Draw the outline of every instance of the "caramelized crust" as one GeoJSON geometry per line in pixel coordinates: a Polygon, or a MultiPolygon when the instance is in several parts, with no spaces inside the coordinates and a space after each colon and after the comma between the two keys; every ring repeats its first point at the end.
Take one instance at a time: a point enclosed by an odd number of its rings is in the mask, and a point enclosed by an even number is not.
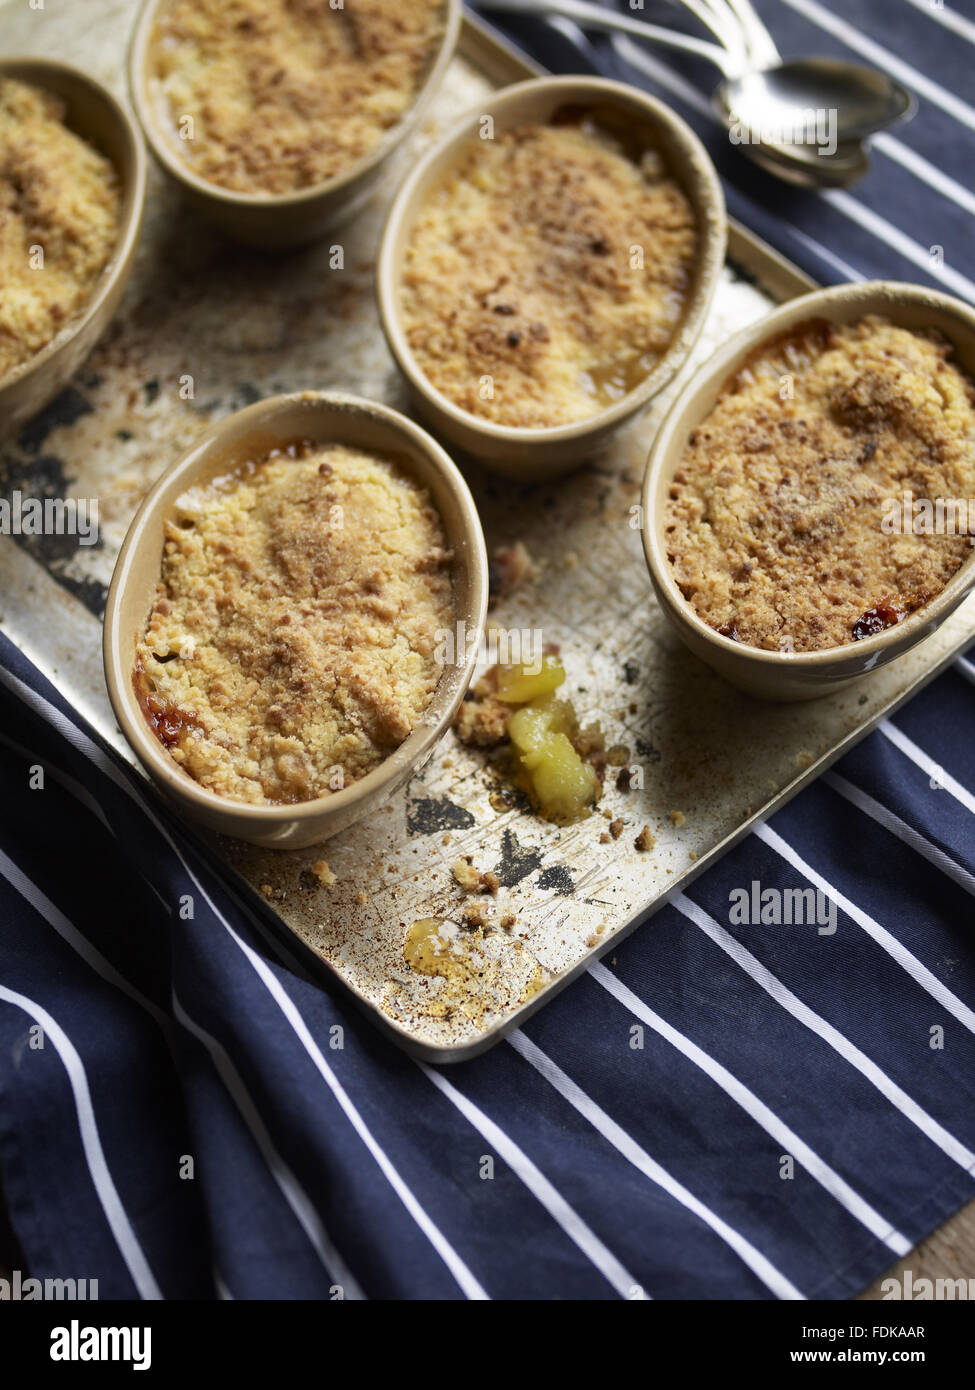
{"type": "Polygon", "coordinates": [[[161,7],[150,51],[150,70],[167,115],[175,151],[196,175],[222,187],[244,193],[282,194],[314,185],[336,176],[374,148],[411,106],[444,31],[444,0],[345,0],[340,8],[325,0],[171,0],[161,7]],[[186,117],[192,118],[192,138],[186,138],[186,117]]]}
{"type": "Polygon", "coordinates": [[[256,803],[299,803],[348,785],[372,770],[413,731],[432,697],[442,670],[435,647],[453,618],[449,563],[440,517],[415,482],[391,463],[341,446],[296,446],[182,495],[167,526],[161,580],[144,639],[137,648],[135,683],[150,725],[178,763],[203,786],[232,799],[256,803]]]}
{"type": "Polygon", "coordinates": [[[549,427],[589,418],[636,387],[667,351],[681,316],[698,240],[694,212],[679,185],[652,151],[635,164],[611,136],[579,117],[575,123],[526,127],[475,140],[441,186],[433,191],[412,232],[403,275],[402,313],[409,346],[432,385],[464,410],[508,427],[549,427]]]}
{"type": "Polygon", "coordinates": [[[120,217],[118,182],[113,164],[64,125],[65,104],[51,93],[12,79],[0,78],[0,378],[35,355],[84,307],[116,244],[120,217]]]}
{"type": "Polygon", "coordinates": [[[968,499],[975,496],[975,387],[951,359],[951,347],[935,333],[909,331],[872,315],[844,328],[815,323],[764,346],[725,388],[708,418],[694,430],[675,476],[667,511],[667,548],[677,583],[700,617],[717,630],[746,644],[772,650],[812,651],[841,645],[888,627],[938,594],[971,550],[968,534],[899,533],[889,524],[891,499],[968,499]]]}

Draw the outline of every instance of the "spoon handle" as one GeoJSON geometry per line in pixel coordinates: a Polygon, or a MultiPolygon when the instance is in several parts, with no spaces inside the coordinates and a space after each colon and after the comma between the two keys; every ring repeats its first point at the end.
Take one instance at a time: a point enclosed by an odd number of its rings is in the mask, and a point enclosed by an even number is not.
{"type": "Polygon", "coordinates": [[[701,57],[709,61],[728,78],[740,74],[742,65],[716,44],[630,18],[588,3],[584,0],[484,0],[483,8],[513,12],[530,17],[559,16],[573,20],[583,28],[613,30],[701,57]]]}
{"type": "Polygon", "coordinates": [[[781,63],[781,56],[768,30],[749,0],[720,0],[732,10],[740,25],[744,36],[749,65],[764,68],[775,66],[781,63]]]}
{"type": "Polygon", "coordinates": [[[743,64],[747,59],[748,51],[744,30],[738,18],[732,10],[728,0],[667,0],[672,7],[686,9],[715,36],[723,48],[743,64]]]}

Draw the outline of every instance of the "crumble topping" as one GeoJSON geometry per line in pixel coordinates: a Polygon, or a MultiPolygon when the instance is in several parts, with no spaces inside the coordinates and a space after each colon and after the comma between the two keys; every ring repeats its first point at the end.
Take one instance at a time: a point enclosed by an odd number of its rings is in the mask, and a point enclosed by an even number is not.
{"type": "Polygon", "coordinates": [[[120,199],[117,174],[111,162],[64,125],[66,105],[52,93],[18,81],[0,77],[0,379],[36,354],[83,308],[115,247],[120,219],[120,199]]]}
{"type": "Polygon", "coordinates": [[[680,320],[699,239],[692,206],[656,151],[644,151],[635,162],[615,138],[569,107],[549,126],[530,125],[474,141],[441,185],[432,192],[413,229],[403,271],[402,304],[404,330],[418,364],[435,388],[463,410],[508,427],[551,427],[591,417],[635,388],[667,351],[680,320]]]}
{"type": "Polygon", "coordinates": [[[347,0],[339,7],[326,0],[171,0],[161,8],[149,53],[150,70],[165,110],[171,138],[179,156],[196,175],[221,187],[247,193],[283,194],[331,179],[372,150],[411,107],[444,31],[444,0],[347,0]],[[187,116],[193,120],[192,139],[180,133],[187,116]]]}
{"type": "Polygon", "coordinates": [[[412,732],[433,695],[442,669],[436,655],[437,633],[450,627],[453,611],[449,564],[440,517],[421,488],[394,463],[339,445],[296,444],[181,495],[167,524],[161,579],[144,640],[137,647],[135,682],[148,722],[179,764],[203,786],[232,799],[255,803],[297,803],[338,790],[374,770],[412,732]]]}
{"type": "Polygon", "coordinates": [[[749,645],[772,650],[812,651],[841,645],[884,629],[936,597],[970,552],[969,534],[895,533],[886,523],[892,501],[909,492],[915,499],[965,499],[975,496],[975,386],[952,360],[952,347],[936,333],[906,330],[877,315],[837,328],[818,320],[763,346],[727,384],[709,416],[693,432],[674,478],[666,515],[667,551],[679,588],[700,617],[719,632],[749,645]]]}

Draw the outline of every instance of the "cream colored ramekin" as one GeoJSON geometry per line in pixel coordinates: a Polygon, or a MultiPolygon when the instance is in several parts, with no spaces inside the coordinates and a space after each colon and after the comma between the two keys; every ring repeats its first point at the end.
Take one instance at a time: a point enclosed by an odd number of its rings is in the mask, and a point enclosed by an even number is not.
{"type": "Polygon", "coordinates": [[[734,336],[709,359],[685,386],[658,430],[649,457],[643,487],[643,543],[651,580],[661,607],[688,648],[738,688],[769,700],[794,701],[829,694],[903,654],[933,633],[975,586],[975,552],[966,559],[939,595],[898,624],[872,636],[837,647],[806,653],[774,652],[751,647],[716,632],[701,619],[681,593],[667,555],[665,527],[668,492],[692,431],[707,417],[726,384],[761,345],[816,318],[840,326],[874,313],[908,329],[936,329],[954,345],[957,363],[975,380],[975,309],[956,298],[916,285],[886,281],[842,285],[800,296],[734,336]]]}
{"type": "Polygon", "coordinates": [[[88,75],[62,62],[30,57],[0,59],[0,78],[16,79],[51,92],[66,104],[65,125],[107,157],[118,175],[120,192],[120,218],[116,245],[83,308],[39,352],[0,379],[0,433],[11,432],[55,397],[86,359],[116,311],[132,267],[144,209],[147,159],[139,129],[129,114],[103,86],[88,75]]]}
{"type": "Polygon", "coordinates": [[[164,472],[142,504],[127,533],[116,564],[105,615],[103,652],[108,693],[121,729],[153,782],[191,819],[209,828],[268,848],[294,849],[317,843],[349,826],[388,799],[423,763],[450,726],[471,677],[483,628],[488,589],[487,555],[479,518],[467,485],[447,454],[424,430],[392,409],[345,394],[306,392],[267,399],[235,413],[209,431],[196,446],[164,472]],[[414,731],[378,768],[345,789],[296,805],[251,805],[232,801],[205,788],[183,771],[149,729],[132,683],[136,645],[144,633],[160,575],[165,523],[181,493],[245,461],[298,438],[321,444],[338,443],[395,457],[428,492],[440,515],[453,557],[452,577],[455,622],[463,623],[467,641],[455,643],[456,661],[445,668],[431,702],[414,731]]]}
{"type": "Polygon", "coordinates": [[[401,187],[386,221],[378,259],[377,288],[380,317],[389,345],[425,419],[444,437],[498,472],[529,481],[562,474],[598,452],[612,434],[663,389],[682,366],[703,326],[724,260],[728,227],[721,185],[707,152],[690,127],[669,108],[637,89],[615,81],[592,77],[541,77],[493,93],[480,107],[467,113],[419,163],[401,187]],[[640,137],[647,147],[658,150],[690,201],[697,218],[700,245],[685,308],[668,351],[634,390],[587,420],[561,426],[525,429],[496,424],[459,408],[431,384],[410,350],[401,321],[401,278],[412,229],[430,191],[458,160],[490,114],[496,132],[527,123],[547,123],[558,110],[567,106],[586,108],[599,125],[601,112],[617,123],[621,116],[630,137],[640,137]]]}
{"type": "MultiPolygon", "coordinates": [[[[353,216],[359,210],[410,131],[414,129],[428,101],[440,83],[452,57],[460,31],[462,0],[444,0],[444,31],[421,86],[404,117],[372,150],[330,179],[293,192],[281,194],[248,194],[221,187],[198,176],[179,156],[173,139],[165,129],[165,117],[148,69],[148,59],[157,13],[166,0],[147,0],[138,18],[129,48],[128,69],[131,99],[149,146],[159,165],[182,189],[189,201],[232,238],[248,245],[274,250],[310,242],[353,216]]],[[[322,82],[329,82],[328,71],[322,71],[322,82]]],[[[390,0],[392,4],[409,0],[390,0]]]]}

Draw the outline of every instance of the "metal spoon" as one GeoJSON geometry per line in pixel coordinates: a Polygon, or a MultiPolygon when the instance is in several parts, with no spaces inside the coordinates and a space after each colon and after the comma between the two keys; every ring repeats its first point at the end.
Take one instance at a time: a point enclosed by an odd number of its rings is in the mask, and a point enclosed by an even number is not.
{"type": "Polygon", "coordinates": [[[864,137],[910,117],[917,105],[911,93],[899,83],[872,68],[828,59],[802,59],[783,63],[768,32],[746,0],[678,0],[725,42],[729,36],[729,11],[739,23],[742,39],[733,49],[624,16],[581,0],[485,0],[486,7],[532,15],[561,15],[585,27],[612,30],[700,56],[714,64],[725,77],[712,98],[713,107],[747,155],[769,171],[802,186],[843,185],[863,176],[870,159],[860,143],[864,137]]]}

